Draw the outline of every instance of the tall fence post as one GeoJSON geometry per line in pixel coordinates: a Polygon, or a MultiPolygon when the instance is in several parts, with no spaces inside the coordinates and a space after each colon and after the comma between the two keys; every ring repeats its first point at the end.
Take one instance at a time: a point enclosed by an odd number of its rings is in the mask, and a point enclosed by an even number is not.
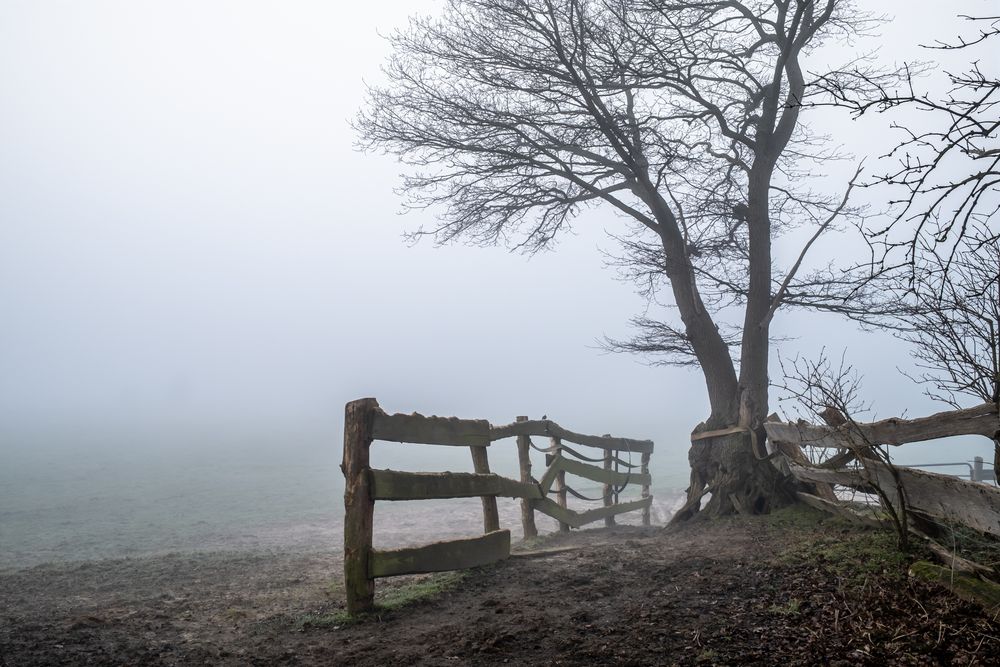
{"type": "MultiPolygon", "coordinates": [[[[608,508],[614,504],[613,493],[613,484],[607,481],[603,487],[603,505],[608,508]]],[[[610,449],[605,451],[603,463],[604,470],[611,471],[615,451],[610,449]]],[[[605,527],[613,527],[617,524],[614,516],[609,516],[604,519],[605,527]]],[[[610,437],[610,434],[605,434],[604,437],[610,437]]]]}
{"type": "MultiPolygon", "coordinates": [[[[649,464],[651,457],[651,453],[643,453],[641,456],[641,473],[646,476],[649,472],[649,464]]],[[[642,526],[651,526],[651,513],[650,506],[648,505],[642,509],[642,526]]],[[[641,498],[645,499],[650,496],[650,484],[643,484],[641,488],[641,498]]]]}
{"type": "Polygon", "coordinates": [[[984,481],[984,459],[980,456],[975,456],[974,460],[972,476],[972,481],[980,482],[984,481]]]}
{"type": "MultiPolygon", "coordinates": [[[[517,435],[517,444],[520,472],[520,482],[532,484],[530,453],[530,440],[528,435],[517,435]]],[[[539,534],[535,522],[532,501],[526,498],[521,499],[521,515],[524,538],[535,537],[539,534]]],[[[529,420],[527,416],[517,416],[515,421],[520,422],[529,420]]]]}
{"type": "MultiPolygon", "coordinates": [[[[556,476],[556,485],[557,503],[562,509],[567,509],[567,495],[565,477],[565,470],[559,470],[556,476]]],[[[561,454],[561,439],[553,437],[550,440],[552,447],[555,449],[554,454],[557,456],[561,454]]],[[[569,524],[559,521],[559,532],[569,532],[570,528],[569,524]]]]}
{"type": "MultiPolygon", "coordinates": [[[[484,529],[484,533],[489,533],[500,529],[499,524],[498,508],[495,496],[481,496],[481,500],[483,509],[484,529]]],[[[490,474],[487,449],[485,446],[470,446],[474,468],[474,472],[480,474],[490,474]]]]}
{"type": "Polygon", "coordinates": [[[347,403],[345,409],[343,456],[341,468],[345,477],[344,568],[347,612],[352,615],[372,610],[374,603],[374,580],[369,571],[369,561],[372,548],[374,503],[372,499],[369,462],[369,451],[373,436],[373,422],[379,406],[375,398],[364,398],[347,403]]]}

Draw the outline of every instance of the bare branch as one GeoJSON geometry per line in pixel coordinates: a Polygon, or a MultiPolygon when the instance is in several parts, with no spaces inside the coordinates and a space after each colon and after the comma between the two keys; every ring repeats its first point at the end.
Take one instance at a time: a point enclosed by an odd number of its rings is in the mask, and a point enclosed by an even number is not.
{"type": "Polygon", "coordinates": [[[830,226],[838,217],[846,206],[849,200],[850,194],[863,170],[863,165],[859,165],[854,175],[850,180],[840,203],[819,226],[803,247],[792,267],[786,275],[773,299],[770,307],[761,325],[769,323],[785,296],[789,286],[799,270],[806,255],[813,244],[830,226]]]}

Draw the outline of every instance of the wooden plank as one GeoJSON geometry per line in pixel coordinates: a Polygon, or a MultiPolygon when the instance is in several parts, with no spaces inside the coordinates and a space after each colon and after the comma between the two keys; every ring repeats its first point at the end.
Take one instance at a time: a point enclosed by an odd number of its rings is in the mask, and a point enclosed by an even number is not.
{"type": "Polygon", "coordinates": [[[647,485],[651,483],[651,479],[649,473],[638,473],[620,472],[601,468],[566,458],[561,458],[560,467],[567,472],[594,481],[617,485],[632,484],[647,485]]]}
{"type": "Polygon", "coordinates": [[[943,412],[926,417],[909,420],[892,418],[865,425],[865,432],[875,444],[897,445],[960,435],[981,435],[991,438],[1000,430],[1000,418],[998,418],[997,404],[988,403],[967,409],[943,412]]]}
{"type": "Polygon", "coordinates": [[[563,554],[586,548],[590,548],[602,546],[614,546],[618,543],[590,543],[586,544],[562,547],[556,547],[547,549],[539,550],[512,552],[510,558],[513,559],[524,559],[541,558],[563,554]]]}
{"type": "Polygon", "coordinates": [[[528,501],[541,498],[543,495],[537,484],[533,482],[527,483],[517,481],[502,477],[498,477],[498,490],[496,496],[510,498],[520,498],[528,501]]]}
{"type": "MultiPolygon", "coordinates": [[[[542,493],[539,487],[534,483],[531,474],[530,444],[529,437],[525,435],[518,435],[517,440],[520,480],[522,484],[529,484],[535,488],[538,498],[542,498],[542,493]]],[[[524,495],[521,504],[521,517],[524,538],[536,537],[538,533],[534,515],[534,511],[530,499],[524,495]]],[[[529,420],[527,416],[518,416],[515,421],[520,422],[529,420]]]]}
{"type": "Polygon", "coordinates": [[[494,474],[458,473],[449,472],[431,473],[419,473],[388,470],[371,470],[372,486],[371,494],[374,500],[391,500],[389,501],[474,497],[488,495],[515,498],[535,499],[543,496],[535,483],[526,484],[494,474]]]}
{"type": "MultiPolygon", "coordinates": [[[[953,520],[980,531],[1000,536],[1000,489],[991,485],[963,480],[950,476],[908,468],[898,468],[909,508],[929,515],[948,520],[953,520]]],[[[878,472],[879,482],[882,488],[890,488],[892,484],[891,471],[881,466],[878,472]]]]}
{"type": "MultiPolygon", "coordinates": [[[[909,468],[897,467],[909,509],[941,519],[954,521],[983,532],[1000,535],[1000,488],[981,483],[967,481],[950,476],[909,468]]],[[[874,482],[889,496],[891,502],[896,505],[896,484],[891,472],[885,465],[866,459],[867,470],[830,470],[803,466],[790,462],[790,467],[796,478],[814,481],[823,481],[856,487],[863,487],[874,482]]]]}
{"type": "MultiPolygon", "coordinates": [[[[483,511],[484,527],[484,533],[488,534],[500,529],[497,503],[494,495],[489,495],[481,495],[481,502],[483,511]]],[[[470,447],[473,463],[474,471],[479,474],[490,474],[487,449],[483,446],[474,446],[470,447]]]]}
{"type": "Polygon", "coordinates": [[[372,497],[376,500],[405,500],[457,498],[487,495],[498,495],[500,491],[500,476],[493,474],[458,473],[447,472],[433,473],[419,473],[388,470],[371,470],[372,484],[372,497]]]}
{"type": "Polygon", "coordinates": [[[623,451],[629,451],[637,453],[652,453],[654,446],[653,441],[606,436],[597,436],[581,434],[567,430],[550,420],[527,420],[500,426],[490,426],[490,440],[496,440],[521,435],[547,437],[553,437],[580,445],[589,446],[606,450],[623,451]]]}
{"type": "Polygon", "coordinates": [[[372,544],[374,503],[371,495],[369,471],[369,450],[372,439],[372,425],[375,413],[379,410],[377,402],[374,398],[365,398],[346,403],[345,410],[343,452],[341,469],[345,477],[344,503],[345,507],[344,534],[344,570],[347,611],[352,615],[372,610],[374,603],[374,581],[369,569],[369,563],[372,544]]]}
{"type": "Polygon", "coordinates": [[[765,422],[764,427],[768,437],[780,450],[782,444],[786,444],[801,447],[809,446],[827,448],[861,448],[868,444],[855,432],[846,430],[847,426],[837,429],[827,426],[822,426],[805,423],[765,422]]]}
{"type": "Polygon", "coordinates": [[[550,498],[545,497],[539,500],[533,501],[533,505],[534,509],[543,513],[560,522],[560,524],[565,524],[570,526],[577,527],[576,522],[578,517],[577,513],[562,507],[550,498]]]}
{"type": "Polygon", "coordinates": [[[547,495],[551,489],[552,485],[561,469],[562,457],[557,453],[553,458],[538,484],[543,495],[547,495]]]}
{"type": "Polygon", "coordinates": [[[375,439],[379,440],[423,444],[430,444],[464,446],[486,446],[490,444],[490,426],[487,420],[469,420],[450,417],[424,416],[417,413],[388,415],[380,410],[375,417],[373,434],[375,439]]]}
{"type": "Polygon", "coordinates": [[[369,567],[372,577],[386,577],[406,574],[425,573],[469,568],[484,565],[508,558],[510,554],[510,530],[500,530],[491,532],[479,537],[435,543],[426,546],[386,551],[372,550],[369,567]]]}
{"type": "Polygon", "coordinates": [[[764,427],[772,440],[822,447],[850,448],[861,447],[871,444],[898,446],[904,444],[960,435],[981,435],[992,439],[1000,429],[1000,421],[996,404],[986,403],[972,408],[942,412],[922,418],[910,419],[892,418],[870,423],[860,423],[837,428],[801,423],[765,422],[764,427]]]}
{"type": "Polygon", "coordinates": [[[641,510],[651,505],[652,497],[648,497],[639,500],[613,505],[609,507],[602,507],[582,512],[577,512],[562,507],[550,498],[545,498],[533,502],[535,509],[553,518],[574,528],[578,528],[582,526],[607,517],[632,511],[641,510]]]}
{"type": "MultiPolygon", "coordinates": [[[[789,461],[790,460],[805,466],[811,465],[801,446],[793,443],[777,440],[779,441],[772,441],[773,448],[785,455],[789,461]]],[[[817,496],[831,502],[836,502],[837,498],[831,485],[827,483],[819,482],[811,482],[810,489],[817,496]]]]}
{"type": "Polygon", "coordinates": [[[838,484],[846,486],[858,486],[866,484],[859,470],[851,469],[829,469],[806,465],[787,459],[788,466],[793,476],[801,481],[812,482],[818,482],[830,484],[838,484]]]}
{"type": "Polygon", "coordinates": [[[578,513],[577,523],[576,528],[604,518],[610,516],[639,510],[643,510],[651,506],[652,498],[651,496],[639,500],[616,504],[609,507],[602,507],[578,513]]]}
{"type": "Polygon", "coordinates": [[[858,458],[859,454],[863,456],[871,456],[871,448],[865,446],[865,448],[850,450],[845,450],[820,463],[820,467],[829,468],[833,469],[845,466],[858,458]]]}

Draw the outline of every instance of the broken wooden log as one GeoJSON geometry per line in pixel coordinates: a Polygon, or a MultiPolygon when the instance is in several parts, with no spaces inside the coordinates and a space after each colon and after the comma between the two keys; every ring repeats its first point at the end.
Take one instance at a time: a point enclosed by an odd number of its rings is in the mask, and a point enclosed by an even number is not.
{"type": "Polygon", "coordinates": [[[898,445],[960,435],[981,435],[992,439],[1000,430],[1000,421],[996,403],[986,403],[972,408],[948,411],[916,419],[891,418],[871,423],[848,422],[838,427],[823,426],[805,423],[765,422],[764,426],[770,440],[806,446],[855,449],[873,445],[898,445]]]}
{"type": "MultiPolygon", "coordinates": [[[[907,508],[936,518],[954,521],[983,532],[1000,536],[1000,488],[943,475],[905,467],[896,467],[905,495],[907,508]]],[[[788,462],[793,475],[800,480],[834,483],[857,488],[876,485],[886,494],[894,507],[899,507],[894,476],[885,464],[866,458],[863,468],[832,470],[788,462]]]]}
{"type": "Polygon", "coordinates": [[[371,552],[369,568],[372,577],[384,577],[408,574],[425,573],[461,569],[485,565],[508,558],[510,554],[510,530],[497,530],[479,537],[441,542],[418,547],[384,551],[375,550],[371,552]]]}

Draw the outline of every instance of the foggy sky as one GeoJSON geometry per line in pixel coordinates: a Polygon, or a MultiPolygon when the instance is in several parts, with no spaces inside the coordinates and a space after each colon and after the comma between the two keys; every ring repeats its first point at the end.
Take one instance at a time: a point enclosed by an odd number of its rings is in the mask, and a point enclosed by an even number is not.
{"type": "MultiPolygon", "coordinates": [[[[703,381],[695,371],[646,367],[638,359],[601,353],[597,338],[627,335],[626,320],[646,305],[604,265],[600,249],[615,249],[607,235],[620,221],[606,208],[584,215],[554,251],[529,258],[498,248],[407,246],[400,235],[434,219],[435,210],[399,216],[398,167],[392,158],[358,153],[348,123],[363,102],[363,80],[376,81],[388,48],[377,32],[388,33],[414,11],[435,11],[436,2],[52,2],[8,0],[0,4],[0,347],[0,449],[22,445],[83,447],[118,438],[140,447],[253,436],[273,444],[304,438],[338,451],[344,402],[375,395],[386,410],[486,418],[501,424],[520,414],[550,417],[575,430],[655,439],[659,456],[683,464],[690,429],[708,414],[703,381]]],[[[779,345],[781,354],[843,351],[865,376],[864,391],[879,417],[941,410],[894,369],[909,364],[905,349],[890,337],[863,333],[829,316],[781,314],[773,333],[798,338],[779,345]]],[[[915,46],[959,33],[954,15],[986,6],[984,2],[897,2],[864,3],[896,17],[875,41],[887,61],[929,56],[915,46]]],[[[858,154],[892,144],[883,119],[859,125],[834,114],[817,114],[812,126],[858,154]]],[[[832,236],[816,260],[858,246],[832,236]]],[[[933,459],[972,456],[967,448],[933,450],[933,459]]],[[[830,166],[834,192],[852,165],[830,166]]],[[[795,250],[787,243],[777,246],[778,260],[787,265],[795,250]]]]}

